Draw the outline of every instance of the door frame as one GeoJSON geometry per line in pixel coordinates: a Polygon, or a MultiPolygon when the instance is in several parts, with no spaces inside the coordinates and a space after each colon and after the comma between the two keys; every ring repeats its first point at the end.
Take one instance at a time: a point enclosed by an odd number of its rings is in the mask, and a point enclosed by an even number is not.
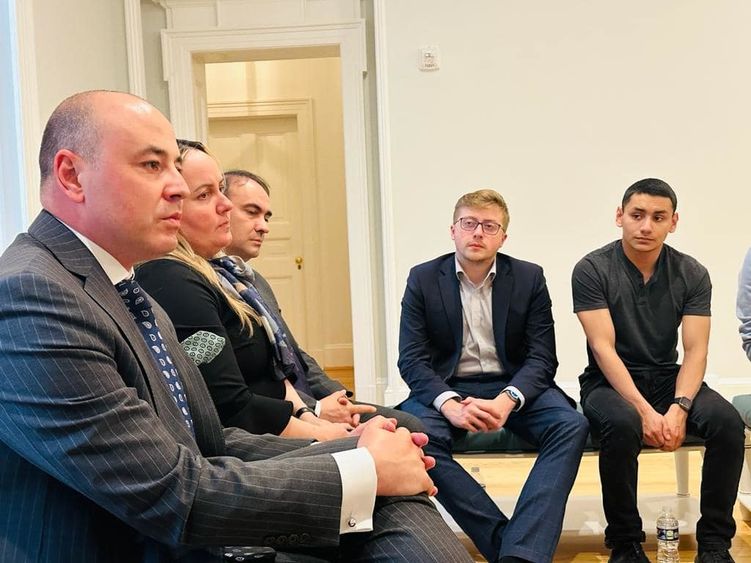
{"type": "Polygon", "coordinates": [[[179,30],[161,30],[164,77],[168,84],[171,119],[177,135],[192,138],[205,138],[207,112],[205,102],[197,93],[205,78],[202,73],[205,57],[218,57],[235,54],[239,57],[252,51],[297,50],[295,57],[318,56],[327,48],[336,50],[341,59],[345,179],[346,186],[354,369],[356,373],[355,391],[360,400],[379,401],[376,378],[378,341],[374,322],[379,316],[374,294],[374,265],[378,258],[374,242],[368,188],[363,77],[366,70],[365,29],[363,20],[345,23],[266,28],[179,30]]]}
{"type": "MultiPolygon", "coordinates": [[[[299,173],[300,177],[303,209],[315,209],[316,213],[309,214],[304,218],[302,228],[309,234],[314,232],[316,236],[302,236],[303,254],[306,258],[303,272],[305,300],[307,304],[319,302],[322,290],[320,280],[321,248],[316,239],[320,238],[318,199],[318,186],[314,153],[315,149],[313,123],[313,104],[310,98],[267,100],[232,102],[215,102],[207,105],[207,119],[236,119],[260,117],[292,117],[296,119],[300,149],[299,173]]],[[[306,351],[311,352],[315,351],[326,352],[321,337],[323,331],[320,315],[305,313],[305,326],[307,337],[306,351]]],[[[323,362],[326,356],[320,356],[323,362]]]]}

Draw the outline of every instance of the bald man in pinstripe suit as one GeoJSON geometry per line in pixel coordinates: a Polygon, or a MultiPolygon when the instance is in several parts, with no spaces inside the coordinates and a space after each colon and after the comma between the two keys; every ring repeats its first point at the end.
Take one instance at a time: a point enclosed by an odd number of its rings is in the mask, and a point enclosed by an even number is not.
{"type": "Polygon", "coordinates": [[[113,92],[88,92],[71,97],[56,108],[45,130],[40,155],[43,212],[0,258],[0,561],[89,562],[220,561],[223,545],[269,545],[282,552],[279,560],[298,560],[304,556],[351,561],[467,561],[467,556],[424,494],[435,489],[426,472],[434,461],[422,454],[425,436],[394,429],[391,422],[382,418],[366,425],[358,437],[310,446],[307,441],[252,435],[236,429],[222,428],[198,370],[182,351],[166,315],[154,304],[154,312],[164,343],[178,371],[187,396],[193,431],[187,426],[148,347],[113,284],[130,276],[134,262],[160,256],[175,246],[182,200],[188,192],[178,170],[179,159],[172,127],[158,111],[140,98],[113,92]]]}

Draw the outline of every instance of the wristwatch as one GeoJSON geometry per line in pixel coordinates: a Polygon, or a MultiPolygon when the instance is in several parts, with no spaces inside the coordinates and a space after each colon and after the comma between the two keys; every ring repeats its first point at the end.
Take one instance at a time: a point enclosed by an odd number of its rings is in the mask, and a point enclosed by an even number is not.
{"type": "Polygon", "coordinates": [[[687,413],[689,412],[692,406],[692,400],[684,396],[679,397],[675,397],[672,404],[676,404],[687,413]]]}
{"type": "Polygon", "coordinates": [[[315,417],[315,411],[309,407],[305,406],[298,408],[294,413],[294,417],[299,419],[302,415],[306,413],[310,413],[314,415],[315,417]]]}
{"type": "Polygon", "coordinates": [[[518,392],[517,393],[514,389],[508,388],[507,388],[503,390],[503,393],[507,394],[517,405],[521,403],[521,397],[518,392]]]}

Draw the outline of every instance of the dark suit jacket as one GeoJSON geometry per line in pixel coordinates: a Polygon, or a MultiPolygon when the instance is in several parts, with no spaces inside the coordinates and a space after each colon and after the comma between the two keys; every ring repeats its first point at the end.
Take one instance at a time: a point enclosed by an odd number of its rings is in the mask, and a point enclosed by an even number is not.
{"type": "MultiPolygon", "coordinates": [[[[329,377],[313,357],[309,355],[299,346],[281,314],[281,310],[271,287],[267,280],[257,271],[253,269],[254,275],[254,285],[265,302],[270,309],[279,312],[278,317],[292,343],[294,350],[306,373],[306,380],[314,396],[312,398],[303,393],[298,391],[302,399],[311,407],[315,405],[316,400],[321,399],[337,391],[346,389],[341,383],[329,377]]],[[[348,396],[353,394],[348,390],[348,396]]]]}
{"type": "MultiPolygon", "coordinates": [[[[462,308],[459,284],[456,274],[454,252],[414,267],[410,272],[402,303],[398,364],[402,377],[412,390],[410,396],[429,406],[437,396],[451,389],[447,381],[454,373],[461,355],[463,336],[462,308]]],[[[493,328],[498,359],[506,372],[511,376],[510,384],[516,386],[529,402],[546,389],[554,386],[553,379],[557,366],[551,302],[542,270],[539,266],[498,253],[492,295],[493,328]]]]}
{"type": "Polygon", "coordinates": [[[304,441],[252,435],[237,429],[223,429],[197,367],[183,352],[165,312],[154,306],[164,340],[184,382],[196,431],[195,438],[188,432],[141,336],[114,287],[92,255],[70,230],[44,211],[25,234],[20,234],[0,259],[0,562],[219,561],[219,550],[196,552],[200,546],[239,545],[286,545],[333,546],[339,543],[341,484],[335,460],[326,452],[353,447],[353,439],[307,447],[304,441]],[[286,460],[268,459],[288,451],[286,460]]]}

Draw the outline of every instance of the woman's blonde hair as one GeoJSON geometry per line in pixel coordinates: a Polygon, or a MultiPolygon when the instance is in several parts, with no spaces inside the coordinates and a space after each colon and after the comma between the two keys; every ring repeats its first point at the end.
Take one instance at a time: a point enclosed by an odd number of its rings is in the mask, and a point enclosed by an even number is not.
{"type": "MultiPolygon", "coordinates": [[[[176,248],[167,254],[167,258],[174,259],[187,265],[203,276],[214,288],[218,289],[225,298],[230,308],[239,317],[242,327],[247,329],[249,334],[253,333],[252,321],[262,324],[259,314],[247,303],[225,287],[210,262],[196,253],[182,233],[178,232],[177,239],[178,243],[176,248]]],[[[188,156],[191,151],[201,151],[215,160],[220,170],[218,159],[208,151],[202,143],[192,141],[178,140],[178,146],[180,150],[180,155],[183,160],[188,156]]],[[[223,251],[219,252],[218,256],[223,256],[223,251]]]]}

